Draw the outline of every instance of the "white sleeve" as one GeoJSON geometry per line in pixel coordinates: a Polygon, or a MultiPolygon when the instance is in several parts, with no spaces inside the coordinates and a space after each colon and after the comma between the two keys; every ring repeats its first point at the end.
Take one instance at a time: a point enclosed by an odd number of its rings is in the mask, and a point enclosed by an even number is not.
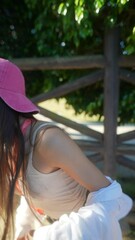
{"type": "Polygon", "coordinates": [[[72,212],[69,215],[65,214],[61,216],[59,220],[48,226],[41,227],[34,232],[33,240],[66,240],[109,240],[122,240],[122,235],[120,226],[119,219],[127,215],[130,210],[132,206],[132,201],[127,195],[123,194],[120,184],[115,181],[109,181],[112,183],[108,187],[100,189],[100,190],[89,194],[86,202],[85,206],[80,208],[78,212],[72,212]]]}
{"type": "Polygon", "coordinates": [[[30,230],[35,229],[40,227],[41,225],[34,215],[27,202],[24,196],[22,196],[20,202],[20,204],[16,211],[15,222],[15,240],[18,238],[20,238],[28,234],[30,230]]]}
{"type": "Polygon", "coordinates": [[[35,231],[33,238],[33,240],[66,240],[100,240],[122,240],[122,237],[119,223],[118,222],[115,218],[110,218],[109,214],[107,212],[103,207],[102,205],[98,204],[92,204],[91,206],[87,206],[83,208],[80,209],[77,213],[73,212],[69,215],[66,214],[61,216],[59,220],[53,223],[52,225],[41,227],[35,231]]]}

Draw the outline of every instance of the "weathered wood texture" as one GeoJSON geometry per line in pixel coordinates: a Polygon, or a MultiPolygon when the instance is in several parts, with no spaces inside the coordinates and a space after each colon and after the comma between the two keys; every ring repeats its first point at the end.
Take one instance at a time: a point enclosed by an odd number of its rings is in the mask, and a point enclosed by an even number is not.
{"type": "MultiPolygon", "coordinates": [[[[51,70],[56,69],[54,70],[65,69],[87,69],[100,68],[104,68],[105,66],[105,60],[103,55],[97,55],[89,56],[90,55],[86,56],[68,57],[61,57],[35,58],[29,58],[13,59],[13,62],[19,66],[22,70],[27,70],[31,71],[38,70],[51,70]]],[[[118,61],[118,65],[121,67],[135,67],[135,56],[120,56],[118,61]]]]}
{"type": "Polygon", "coordinates": [[[120,74],[119,75],[120,79],[121,79],[129,83],[134,84],[135,84],[135,71],[131,71],[123,69],[121,71],[120,69],[120,74]]]}
{"type": "Polygon", "coordinates": [[[134,139],[135,139],[135,130],[131,131],[130,131],[126,133],[119,134],[117,137],[117,142],[118,144],[124,142],[124,141],[128,141],[134,139]]]}
{"type": "Polygon", "coordinates": [[[116,152],[117,124],[118,111],[119,91],[119,87],[118,66],[118,50],[119,36],[119,32],[117,28],[106,33],[105,38],[105,67],[104,88],[104,160],[105,162],[104,167],[104,171],[106,175],[110,174],[110,172],[112,176],[115,175],[116,169],[115,171],[116,165],[116,152]]]}
{"type": "Polygon", "coordinates": [[[51,91],[50,92],[44,93],[34,97],[32,100],[33,102],[38,103],[42,101],[44,101],[52,98],[56,98],[64,96],[64,95],[72,92],[81,88],[83,88],[90,85],[95,83],[103,79],[104,75],[104,74],[103,70],[99,70],[95,72],[83,77],[76,80],[71,83],[67,83],[62,85],[63,86],[58,87],[51,91]]]}
{"type": "Polygon", "coordinates": [[[22,70],[51,70],[56,69],[54,70],[65,69],[80,69],[99,68],[103,68],[104,66],[104,59],[102,55],[96,55],[92,56],[86,56],[68,57],[57,57],[39,58],[29,58],[13,59],[13,62],[17,64],[22,70]]]}
{"type": "Polygon", "coordinates": [[[123,155],[135,155],[134,145],[125,143],[127,141],[135,139],[135,130],[127,133],[119,134],[116,133],[117,127],[118,107],[119,93],[120,90],[119,85],[119,80],[125,81],[134,85],[135,83],[135,56],[118,56],[119,34],[117,29],[113,29],[106,32],[105,39],[104,55],[79,56],[75,57],[67,57],[31,58],[13,59],[12,61],[18,65],[23,71],[46,70],[54,70],[88,69],[90,70],[90,74],[77,79],[71,83],[64,84],[49,92],[41,94],[32,98],[32,102],[36,103],[53,98],[57,98],[77,90],[88,86],[104,79],[104,134],[99,133],[99,132],[87,127],[83,124],[79,124],[40,107],[41,113],[42,114],[56,122],[60,123],[77,131],[88,137],[88,141],[76,139],[76,142],[90,159],[95,163],[104,160],[104,168],[105,174],[109,174],[111,176],[115,176],[116,163],[118,163],[135,170],[135,161],[127,158],[123,155]],[[130,68],[130,71],[126,70],[130,68]]]}
{"type": "Polygon", "coordinates": [[[135,156],[135,148],[134,144],[121,144],[123,145],[118,145],[117,149],[117,153],[122,154],[128,155],[132,155],[135,156]]]}
{"type": "Polygon", "coordinates": [[[133,170],[135,170],[135,161],[131,159],[127,158],[129,157],[125,157],[122,155],[118,155],[117,158],[117,162],[120,164],[133,170]]]}
{"type": "Polygon", "coordinates": [[[99,154],[98,153],[94,154],[91,154],[90,152],[90,154],[86,152],[87,153],[85,153],[88,158],[94,163],[96,164],[97,163],[103,161],[103,157],[99,154]]]}
{"type": "Polygon", "coordinates": [[[52,112],[46,109],[39,107],[40,109],[41,114],[42,114],[56,122],[60,123],[69,127],[76,130],[85,135],[93,138],[99,141],[102,141],[103,137],[103,135],[97,131],[94,130],[89,128],[82,124],[77,123],[64,117],[60,116],[59,115],[52,112]]]}
{"type": "Polygon", "coordinates": [[[103,153],[103,144],[99,142],[94,142],[91,140],[81,140],[83,139],[79,140],[81,139],[77,139],[75,140],[78,145],[80,146],[83,151],[89,151],[94,152],[103,153]]]}

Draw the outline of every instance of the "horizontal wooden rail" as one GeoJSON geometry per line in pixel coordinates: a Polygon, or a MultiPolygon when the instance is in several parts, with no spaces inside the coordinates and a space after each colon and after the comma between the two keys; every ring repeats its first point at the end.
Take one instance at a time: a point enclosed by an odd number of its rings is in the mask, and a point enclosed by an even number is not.
{"type": "MultiPolygon", "coordinates": [[[[98,152],[102,154],[104,150],[103,144],[102,143],[94,142],[96,141],[85,140],[79,139],[75,139],[75,141],[82,150],[85,151],[98,152]]],[[[135,155],[135,148],[134,144],[121,144],[120,146],[119,144],[116,150],[117,154],[124,155],[135,155]]]]}
{"type": "Polygon", "coordinates": [[[119,144],[125,141],[129,141],[130,140],[135,139],[135,130],[131,131],[117,135],[117,143],[119,144]]]}
{"type": "Polygon", "coordinates": [[[134,84],[135,84],[135,72],[130,71],[123,69],[121,69],[119,73],[120,79],[121,79],[129,83],[134,84]]]}
{"type": "Polygon", "coordinates": [[[135,170],[135,161],[130,159],[127,157],[121,156],[123,155],[118,155],[117,158],[117,162],[120,164],[133,170],[135,170]]]}
{"type": "Polygon", "coordinates": [[[99,132],[85,126],[85,125],[77,123],[59,115],[48,110],[41,107],[39,107],[41,114],[51,119],[56,122],[58,122],[67,126],[80,132],[85,135],[90,137],[93,138],[97,139],[98,141],[102,141],[103,137],[103,134],[99,133],[99,132]]]}
{"type": "Polygon", "coordinates": [[[59,87],[58,87],[53,90],[46,93],[43,93],[34,97],[31,99],[34,103],[38,103],[49,99],[61,97],[76,90],[80,89],[95,83],[103,79],[104,74],[103,70],[99,70],[99,71],[94,72],[86,76],[80,78],[76,80],[71,83],[67,83],[62,85],[59,87]]]}
{"type": "Polygon", "coordinates": [[[120,67],[124,67],[129,68],[127,67],[132,68],[133,67],[134,69],[135,65],[135,55],[128,56],[124,55],[121,55],[119,58],[119,65],[120,67]]]}
{"type": "Polygon", "coordinates": [[[75,141],[80,147],[83,151],[89,151],[98,152],[102,153],[103,151],[103,144],[98,143],[94,141],[86,140],[75,139],[75,141]]]}
{"type": "Polygon", "coordinates": [[[92,55],[90,56],[65,57],[54,57],[36,58],[27,58],[13,59],[12,61],[16,64],[23,70],[51,70],[55,69],[56,70],[63,69],[67,70],[66,69],[72,70],[70,69],[80,69],[99,68],[103,68],[104,66],[104,59],[102,55],[92,55]]]}
{"type": "Polygon", "coordinates": [[[103,159],[102,155],[101,155],[98,153],[93,154],[89,153],[85,153],[85,154],[89,160],[93,162],[95,164],[99,162],[103,161],[103,159]]]}
{"type": "Polygon", "coordinates": [[[133,144],[123,144],[117,147],[117,153],[125,155],[135,155],[135,145],[133,144]]]}
{"type": "MultiPolygon", "coordinates": [[[[85,69],[100,68],[104,68],[105,64],[104,56],[102,55],[87,55],[89,56],[61,57],[57,57],[29,58],[22,58],[12,59],[12,61],[16,64],[23,70],[31,71],[36,70],[49,70],[56,69],[54,70],[65,69],[85,69]]],[[[119,66],[122,67],[135,67],[135,56],[120,56],[119,59],[119,66]]]]}

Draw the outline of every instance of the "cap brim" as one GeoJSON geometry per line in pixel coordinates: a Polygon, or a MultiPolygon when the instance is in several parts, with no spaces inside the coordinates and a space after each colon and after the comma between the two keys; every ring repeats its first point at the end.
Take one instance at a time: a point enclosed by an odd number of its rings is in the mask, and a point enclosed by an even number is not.
{"type": "Polygon", "coordinates": [[[24,113],[28,113],[30,112],[35,113],[35,114],[39,112],[39,109],[30,101],[32,100],[29,100],[26,96],[21,94],[8,91],[4,89],[0,89],[0,96],[3,100],[8,106],[16,111],[24,113]]]}

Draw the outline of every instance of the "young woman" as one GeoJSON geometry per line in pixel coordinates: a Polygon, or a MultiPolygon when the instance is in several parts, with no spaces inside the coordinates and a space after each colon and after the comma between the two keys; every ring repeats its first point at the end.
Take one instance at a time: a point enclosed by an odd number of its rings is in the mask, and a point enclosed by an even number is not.
{"type": "Polygon", "coordinates": [[[52,240],[56,239],[63,240],[85,240],[121,240],[121,233],[119,223],[119,219],[126,215],[132,207],[132,201],[127,195],[123,194],[120,185],[116,182],[105,176],[89,161],[71,138],[59,128],[49,123],[38,121],[34,118],[33,114],[38,113],[38,108],[25,96],[25,85],[23,76],[19,68],[10,61],[1,58],[0,63],[0,157],[0,199],[1,213],[4,219],[5,225],[1,240],[9,239],[9,229],[13,228],[14,223],[13,202],[15,193],[20,194],[21,198],[20,204],[17,210],[15,221],[15,237],[10,237],[12,239],[20,240],[31,238],[35,240],[52,240]]]}

